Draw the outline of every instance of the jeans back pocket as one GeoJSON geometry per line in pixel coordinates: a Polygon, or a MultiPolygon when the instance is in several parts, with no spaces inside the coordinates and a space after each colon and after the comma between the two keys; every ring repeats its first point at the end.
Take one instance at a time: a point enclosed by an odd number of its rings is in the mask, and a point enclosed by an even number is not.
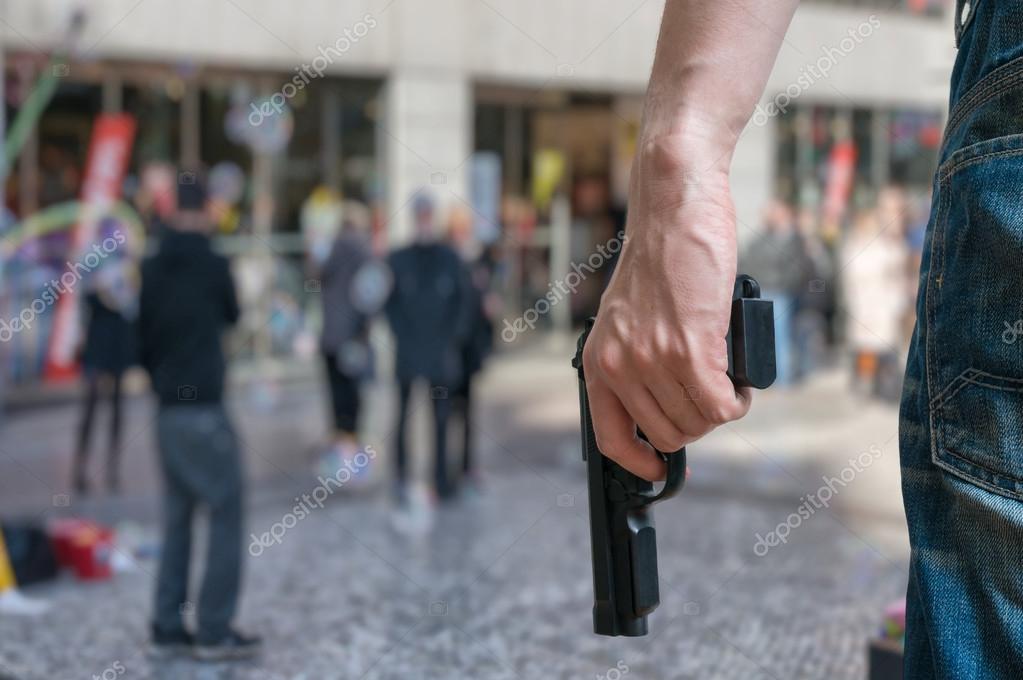
{"type": "Polygon", "coordinates": [[[935,425],[934,438],[934,462],[946,470],[993,492],[1023,500],[1023,379],[997,376],[975,369],[967,369],[936,397],[931,408],[935,425]]]}

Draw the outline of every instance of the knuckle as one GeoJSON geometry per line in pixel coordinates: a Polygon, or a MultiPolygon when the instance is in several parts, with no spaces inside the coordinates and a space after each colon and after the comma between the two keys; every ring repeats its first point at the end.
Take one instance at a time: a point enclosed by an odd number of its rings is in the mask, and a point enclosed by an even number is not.
{"type": "Polygon", "coordinates": [[[636,368],[640,371],[645,373],[655,371],[660,363],[656,351],[651,348],[643,346],[635,346],[630,349],[632,361],[636,368]]]}
{"type": "Polygon", "coordinates": [[[718,398],[707,405],[703,413],[704,417],[715,427],[719,426],[734,420],[733,410],[732,405],[718,398]]]}
{"type": "Polygon", "coordinates": [[[616,376],[621,374],[623,368],[623,364],[620,354],[614,350],[606,347],[601,347],[596,350],[593,361],[598,371],[609,376],[616,376]]]}

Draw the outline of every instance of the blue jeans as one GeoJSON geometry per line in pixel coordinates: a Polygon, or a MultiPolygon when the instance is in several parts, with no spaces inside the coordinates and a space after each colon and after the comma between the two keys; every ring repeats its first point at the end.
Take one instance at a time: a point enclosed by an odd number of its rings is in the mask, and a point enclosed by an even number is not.
{"type": "Polygon", "coordinates": [[[905,678],[909,680],[1017,679],[1023,677],[1023,321],[1023,141],[1023,8],[1017,0],[973,0],[966,21],[962,21],[964,0],[958,0],[956,30],[959,52],[952,78],[949,117],[934,185],[933,204],[925,241],[917,305],[918,319],[908,361],[900,421],[902,484],[912,550],[908,585],[905,678]]]}

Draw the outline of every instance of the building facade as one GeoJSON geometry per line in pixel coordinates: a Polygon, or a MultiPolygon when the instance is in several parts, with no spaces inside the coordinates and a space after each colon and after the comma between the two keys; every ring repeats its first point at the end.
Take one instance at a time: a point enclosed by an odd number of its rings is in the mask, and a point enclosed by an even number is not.
{"type": "MultiPolygon", "coordinates": [[[[410,231],[405,204],[416,189],[430,185],[443,203],[471,202],[470,178],[480,106],[503,106],[502,117],[533,109],[562,108],[572,96],[597,97],[611,126],[637,123],[640,99],[651,64],[662,2],[646,0],[436,0],[428,3],[409,0],[306,0],[296,3],[187,0],[170,4],[129,0],[77,3],[70,0],[7,0],[3,42],[8,56],[50,49],[64,37],[72,11],[81,6],[87,18],[73,52],[68,81],[80,76],[99,85],[92,107],[111,110],[123,106],[130,95],[122,83],[170,77],[180,81],[181,95],[167,114],[182,119],[176,151],[182,161],[201,161],[210,125],[201,120],[203,92],[218,77],[248,77],[253,91],[266,96],[282,92],[290,105],[296,97],[320,91],[312,85],[284,89],[296,76],[334,82],[342,93],[357,85],[370,92],[375,139],[358,143],[376,162],[392,240],[402,240],[410,231]]],[[[954,50],[951,23],[943,4],[912,0],[902,3],[821,1],[802,4],[789,31],[757,115],[742,137],[734,163],[734,189],[740,223],[755,224],[760,208],[777,191],[794,193],[801,176],[811,172],[813,149],[784,149],[787,129],[820,115],[868,128],[873,151],[868,167],[875,182],[890,178],[884,138],[903,115],[942,116],[954,50]]],[[[336,156],[345,157],[345,140],[336,121],[323,128],[323,141],[310,150],[309,167],[327,176],[339,174],[336,156]]],[[[505,155],[530,153],[529,140],[520,139],[505,126],[505,155]]],[[[504,158],[505,182],[521,182],[510,170],[530,163],[504,158]]],[[[607,154],[621,154],[622,142],[612,130],[607,154]]],[[[321,113],[338,103],[327,101],[317,111],[321,113]]],[[[580,118],[560,122],[573,128],[580,118]]],[[[307,121],[295,120],[297,132],[307,121]]]]}

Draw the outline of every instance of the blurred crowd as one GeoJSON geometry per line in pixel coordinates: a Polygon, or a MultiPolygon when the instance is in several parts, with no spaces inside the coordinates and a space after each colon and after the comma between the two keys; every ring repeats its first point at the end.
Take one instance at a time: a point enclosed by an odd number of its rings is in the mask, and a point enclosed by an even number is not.
{"type": "MultiPolygon", "coordinates": [[[[201,172],[185,171],[151,204],[142,204],[149,231],[157,236],[157,245],[136,269],[126,262],[96,270],[84,280],[85,335],[81,360],[85,388],[72,466],[73,486],[78,494],[91,494],[89,451],[99,402],[105,398],[112,402],[105,475],[108,490],[118,492],[125,372],[136,364],[145,368],[158,405],[156,437],[163,480],[163,536],[152,636],[154,648],[166,652],[185,647],[214,659],[248,655],[258,650],[261,641],[231,628],[238,598],[243,546],[244,462],[224,396],[228,358],[223,337],[239,320],[241,309],[229,260],[211,247],[219,212],[201,172]],[[198,607],[198,630],[186,630],[180,607],[188,600],[193,518],[202,507],[209,513],[209,544],[198,607]]],[[[330,407],[329,440],[325,442],[317,465],[323,485],[366,484],[377,453],[360,435],[364,384],[375,379],[377,359],[370,333],[376,319],[387,322],[393,339],[398,400],[393,461],[393,526],[401,533],[428,529],[436,505],[480,490],[472,442],[473,382],[491,351],[497,305],[493,289],[494,253],[473,243],[471,216],[459,208],[441,216],[432,197],[423,190],[410,202],[415,233],[411,243],[384,253],[373,247],[369,209],[322,186],[311,194],[301,217],[307,280],[319,295],[319,348],[330,407]],[[410,406],[417,383],[428,387],[432,426],[433,474],[425,487],[410,480],[410,406]],[[449,450],[461,457],[454,465],[449,450]]]]}
{"type": "Polygon", "coordinates": [[[899,186],[881,187],[872,201],[861,200],[845,222],[825,219],[815,208],[797,207],[780,200],[773,201],[764,211],[763,225],[740,256],[740,270],[758,277],[765,297],[775,301],[778,385],[795,385],[844,352],[848,357],[851,383],[854,390],[893,402],[901,392],[902,359],[915,321],[915,294],[930,200],[928,195],[912,196],[899,186]]]}

